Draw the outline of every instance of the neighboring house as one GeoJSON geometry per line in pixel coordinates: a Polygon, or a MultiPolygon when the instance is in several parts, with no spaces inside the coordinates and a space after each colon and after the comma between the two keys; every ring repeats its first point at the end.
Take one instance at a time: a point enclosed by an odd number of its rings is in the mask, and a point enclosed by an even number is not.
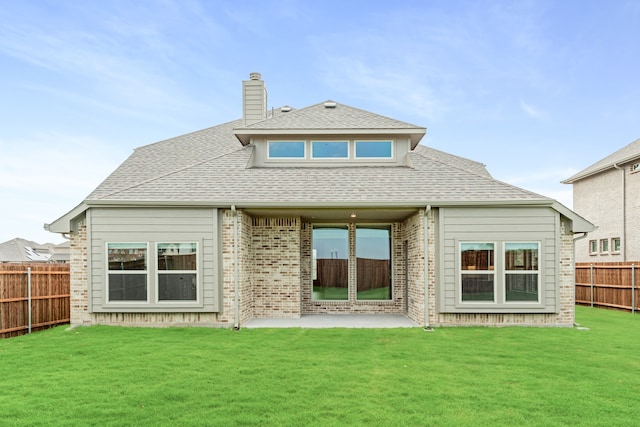
{"type": "Polygon", "coordinates": [[[71,236],[71,324],[117,324],[242,326],[250,318],[294,318],[313,313],[404,313],[418,325],[574,325],[573,234],[592,231],[592,224],[553,200],[493,179],[482,164],[419,145],[427,129],[330,101],[299,109],[268,109],[266,88],[258,72],[243,82],[243,118],[139,148],[78,206],[45,228],[71,236]]]}
{"type": "Polygon", "coordinates": [[[0,263],[4,262],[17,263],[50,262],[68,262],[69,258],[69,246],[68,242],[57,245],[51,243],[41,244],[21,238],[15,238],[0,244],[0,263]]]}
{"type": "Polygon", "coordinates": [[[576,242],[576,262],[599,262],[636,261],[640,260],[640,138],[562,182],[573,185],[573,210],[597,226],[597,230],[589,234],[589,238],[576,242]]]}

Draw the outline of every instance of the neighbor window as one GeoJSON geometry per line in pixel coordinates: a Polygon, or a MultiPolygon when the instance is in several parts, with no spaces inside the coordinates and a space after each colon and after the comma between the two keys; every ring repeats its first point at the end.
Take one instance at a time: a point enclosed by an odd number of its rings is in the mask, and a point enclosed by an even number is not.
{"type": "Polygon", "coordinates": [[[601,239],[600,242],[600,252],[603,253],[608,253],[609,251],[609,240],[607,239],[601,239]]]}
{"type": "Polygon", "coordinates": [[[157,250],[158,290],[158,301],[172,301],[176,300],[185,301],[197,301],[197,243],[157,243],[157,250]]]}
{"type": "Polygon", "coordinates": [[[392,158],[392,141],[355,141],[355,158],[375,158],[380,159],[384,158],[388,159],[392,158]]]}
{"type": "Polygon", "coordinates": [[[539,300],[539,243],[505,243],[505,302],[530,302],[539,300]]]}
{"type": "Polygon", "coordinates": [[[268,157],[278,159],[285,159],[289,158],[294,159],[301,159],[305,157],[305,141],[268,141],[268,157]]]}
{"type": "Polygon", "coordinates": [[[359,300],[390,300],[392,291],[391,268],[391,227],[387,225],[383,226],[356,226],[356,244],[357,286],[356,298],[359,300]]]}
{"type": "Polygon", "coordinates": [[[464,302],[474,301],[491,302],[495,302],[495,265],[494,263],[495,243],[461,243],[460,247],[461,279],[461,300],[464,302]]]}
{"type": "Polygon", "coordinates": [[[347,159],[349,156],[349,143],[346,141],[313,141],[311,144],[311,148],[312,158],[329,158],[336,159],[340,158],[347,159]]]}
{"type": "Polygon", "coordinates": [[[620,252],[621,248],[621,239],[619,238],[613,238],[612,241],[612,251],[618,253],[616,252],[620,252]]]}
{"type": "Polygon", "coordinates": [[[146,243],[107,243],[108,283],[108,301],[147,301],[148,297],[147,286],[147,247],[146,243]]]}
{"type": "Polygon", "coordinates": [[[314,226],[312,233],[313,279],[313,300],[349,300],[349,279],[348,275],[349,255],[349,231],[347,225],[343,226],[314,226]]]}
{"type": "Polygon", "coordinates": [[[598,244],[597,240],[590,240],[589,243],[589,250],[590,254],[597,254],[598,250],[598,244]]]}

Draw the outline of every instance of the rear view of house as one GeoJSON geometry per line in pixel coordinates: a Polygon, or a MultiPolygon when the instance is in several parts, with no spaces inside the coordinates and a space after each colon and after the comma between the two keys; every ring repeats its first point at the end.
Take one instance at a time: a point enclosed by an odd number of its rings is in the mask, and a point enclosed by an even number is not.
{"type": "Polygon", "coordinates": [[[267,91],[260,74],[254,72],[242,85],[243,115],[240,119],[136,149],[133,154],[79,205],[46,228],[71,235],[72,269],[72,324],[177,324],[240,327],[251,318],[298,318],[306,314],[383,313],[404,314],[417,325],[529,325],[572,326],[574,319],[573,238],[593,229],[593,225],[552,199],[494,180],[482,164],[419,145],[427,129],[328,100],[299,110],[291,107],[268,108],[267,91]]]}

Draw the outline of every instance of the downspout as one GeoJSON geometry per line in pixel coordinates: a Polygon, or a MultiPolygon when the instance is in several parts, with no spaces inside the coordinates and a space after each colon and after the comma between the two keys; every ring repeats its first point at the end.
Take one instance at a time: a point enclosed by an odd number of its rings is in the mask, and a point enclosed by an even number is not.
{"type": "Polygon", "coordinates": [[[626,178],[625,169],[620,167],[617,163],[614,163],[614,168],[620,170],[622,173],[622,236],[622,240],[621,244],[623,245],[623,262],[626,262],[627,258],[627,253],[626,249],[627,245],[626,240],[627,242],[626,235],[626,178]]]}
{"type": "Polygon", "coordinates": [[[239,261],[238,226],[238,213],[234,204],[231,208],[233,214],[234,222],[234,326],[234,330],[239,330],[239,267],[238,263],[239,261]]]}
{"type": "Polygon", "coordinates": [[[430,327],[429,316],[429,256],[429,221],[428,217],[431,210],[431,205],[427,205],[425,208],[424,221],[424,289],[425,295],[424,299],[425,305],[425,310],[424,314],[425,318],[425,331],[430,331],[433,329],[430,327]]]}

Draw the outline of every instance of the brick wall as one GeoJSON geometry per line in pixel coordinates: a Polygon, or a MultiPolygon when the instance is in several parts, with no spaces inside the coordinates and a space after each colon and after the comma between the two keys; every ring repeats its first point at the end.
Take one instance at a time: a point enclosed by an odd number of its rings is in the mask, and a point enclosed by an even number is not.
{"type": "Polygon", "coordinates": [[[253,285],[252,289],[253,311],[253,316],[259,318],[281,317],[296,318],[301,316],[301,245],[301,223],[300,218],[255,218],[252,222],[252,229],[251,240],[253,251],[253,285]]]}
{"type": "Polygon", "coordinates": [[[425,271],[424,266],[424,212],[423,210],[402,222],[402,240],[407,242],[407,260],[406,264],[407,274],[407,316],[413,321],[418,324],[424,325],[425,321],[424,288],[424,275],[425,271]]]}
{"type": "Polygon", "coordinates": [[[70,321],[71,325],[92,324],[92,318],[88,311],[88,270],[87,247],[87,236],[86,221],[83,217],[77,224],[77,232],[71,233],[70,246],[70,321]]]}
{"type": "Polygon", "coordinates": [[[589,251],[589,241],[596,240],[599,246],[600,239],[623,238],[623,224],[622,171],[612,169],[577,182],[573,184],[573,210],[599,228],[589,233],[587,237],[576,242],[576,262],[598,262],[623,261],[624,256],[622,252],[618,254],[611,253],[591,255],[589,251]]]}

